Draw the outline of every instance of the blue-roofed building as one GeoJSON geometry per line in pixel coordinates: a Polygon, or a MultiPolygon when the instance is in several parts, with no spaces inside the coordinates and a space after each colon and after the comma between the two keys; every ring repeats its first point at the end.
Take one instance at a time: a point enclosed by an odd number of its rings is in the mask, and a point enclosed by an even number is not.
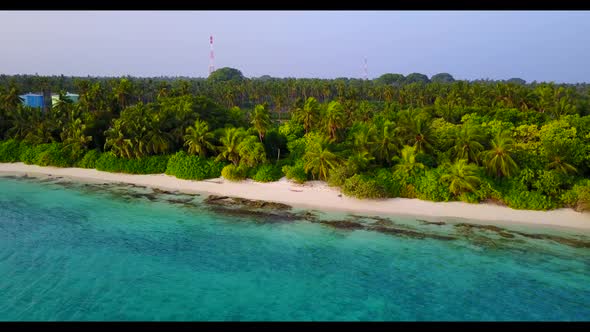
{"type": "Polygon", "coordinates": [[[20,96],[23,100],[24,105],[27,106],[35,108],[43,108],[44,104],[44,101],[43,94],[33,93],[28,93],[24,95],[20,95],[20,96]]]}
{"type": "MultiPolygon", "coordinates": [[[[79,100],[79,95],[77,94],[69,93],[69,92],[64,95],[69,98],[74,104],[78,102],[79,100]]],[[[52,97],[52,106],[55,106],[59,99],[59,94],[53,94],[52,97]]]]}

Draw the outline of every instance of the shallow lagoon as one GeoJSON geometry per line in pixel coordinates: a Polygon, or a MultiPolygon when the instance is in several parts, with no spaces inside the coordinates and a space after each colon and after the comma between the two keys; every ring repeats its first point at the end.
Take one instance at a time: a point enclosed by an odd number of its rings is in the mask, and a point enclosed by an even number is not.
{"type": "Polygon", "coordinates": [[[590,320],[590,238],[571,231],[539,229],[478,227],[468,222],[416,220],[405,217],[351,215],[294,209],[242,207],[237,209],[226,201],[208,201],[206,195],[189,195],[118,184],[87,184],[68,180],[0,177],[0,320],[204,320],[281,321],[376,320],[590,320]]]}

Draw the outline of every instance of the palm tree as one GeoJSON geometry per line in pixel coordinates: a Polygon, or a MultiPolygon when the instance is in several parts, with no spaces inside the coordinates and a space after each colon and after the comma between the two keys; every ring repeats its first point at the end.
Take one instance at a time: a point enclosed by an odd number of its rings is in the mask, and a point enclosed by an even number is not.
{"type": "Polygon", "coordinates": [[[357,124],[358,128],[353,135],[353,146],[356,151],[371,151],[375,140],[375,129],[372,124],[361,123],[357,124]]]}
{"type": "Polygon", "coordinates": [[[482,153],[484,162],[489,172],[496,175],[498,177],[504,176],[509,177],[515,174],[518,170],[518,166],[512,158],[510,154],[511,154],[514,144],[514,140],[510,136],[510,134],[507,130],[498,134],[491,142],[492,146],[491,149],[482,153]]]}
{"type": "Polygon", "coordinates": [[[394,160],[399,162],[394,167],[394,171],[400,171],[409,174],[417,170],[423,169],[426,167],[421,163],[416,161],[416,146],[409,146],[405,145],[401,151],[401,158],[396,156],[394,160]]]}
{"type": "Polygon", "coordinates": [[[269,111],[265,105],[256,105],[256,106],[252,114],[252,118],[251,123],[258,132],[260,141],[261,143],[268,129],[271,125],[270,115],[269,111]]]}
{"type": "Polygon", "coordinates": [[[8,93],[2,97],[2,105],[6,110],[10,111],[14,111],[17,109],[18,105],[22,104],[24,100],[20,97],[19,93],[16,87],[11,87],[8,93]]]}
{"type": "Polygon", "coordinates": [[[321,142],[317,142],[310,147],[303,157],[304,161],[304,168],[305,172],[311,172],[313,178],[315,179],[317,175],[320,180],[326,180],[328,177],[329,171],[335,168],[339,162],[339,158],[334,153],[330,151],[326,140],[322,138],[321,142]]]}
{"type": "Polygon", "coordinates": [[[224,130],[224,134],[220,141],[223,144],[220,148],[220,152],[216,159],[218,161],[223,160],[227,160],[231,162],[236,166],[238,166],[240,159],[239,146],[245,135],[244,129],[240,128],[228,128],[224,130]]]}
{"type": "Polygon", "coordinates": [[[160,123],[159,119],[149,119],[147,127],[144,134],[139,141],[140,150],[144,150],[148,154],[165,154],[170,150],[171,146],[171,142],[172,138],[170,134],[164,131],[160,127],[160,123]]]}
{"type": "Polygon", "coordinates": [[[125,108],[129,104],[129,100],[131,97],[133,88],[131,83],[128,79],[124,78],[120,80],[119,84],[114,90],[114,94],[117,99],[118,102],[121,109],[121,110],[125,108]]]}
{"type": "MultiPolygon", "coordinates": [[[[106,101],[104,96],[105,92],[102,86],[98,82],[90,86],[85,98],[86,100],[85,105],[83,104],[87,109],[92,111],[99,110],[106,110],[106,101]]],[[[82,95],[79,96],[82,98],[82,95]]]]}
{"type": "Polygon", "coordinates": [[[474,126],[463,124],[461,128],[454,138],[453,141],[452,153],[456,160],[462,159],[466,159],[471,162],[478,163],[478,157],[479,153],[483,150],[483,146],[480,142],[483,138],[480,130],[474,126]]]}
{"type": "Polygon", "coordinates": [[[67,114],[73,103],[72,99],[65,94],[67,93],[63,90],[59,93],[57,102],[53,105],[52,109],[57,116],[60,116],[64,114],[67,114]]]}
{"type": "MultiPolygon", "coordinates": [[[[185,80],[181,80],[177,82],[177,85],[174,90],[175,90],[176,95],[181,96],[187,95],[191,93],[190,92],[191,87],[190,82],[189,82],[185,80]]],[[[161,86],[161,88],[167,89],[167,87],[161,86]]]]}
{"type": "Polygon", "coordinates": [[[576,113],[576,106],[572,104],[572,102],[566,97],[561,97],[555,104],[555,105],[551,110],[551,114],[553,118],[557,119],[563,115],[572,114],[576,113]]]}
{"type": "Polygon", "coordinates": [[[432,134],[432,130],[428,119],[423,116],[417,116],[412,119],[410,129],[411,136],[408,142],[417,148],[417,152],[426,152],[431,150],[432,148],[431,138],[432,134]]]}
{"type": "Polygon", "coordinates": [[[134,153],[133,149],[134,145],[130,139],[126,138],[124,132],[122,122],[118,120],[113,122],[113,126],[106,131],[105,132],[106,140],[104,148],[106,150],[110,149],[116,156],[130,158],[134,157],[134,153]]]}
{"type": "Polygon", "coordinates": [[[40,121],[39,119],[35,119],[31,124],[29,130],[24,138],[24,140],[34,145],[37,145],[56,141],[52,134],[53,130],[52,125],[49,121],[40,121]]]}
{"type": "Polygon", "coordinates": [[[359,173],[367,169],[371,163],[375,159],[367,150],[361,150],[363,151],[358,151],[354,153],[348,158],[347,163],[349,168],[352,173],[359,173]]]}
{"type": "Polygon", "coordinates": [[[556,102],[553,99],[553,94],[554,94],[552,85],[542,84],[535,88],[534,92],[536,97],[536,107],[539,112],[543,113],[551,109],[552,105],[556,102]]]}
{"type": "Polygon", "coordinates": [[[328,105],[326,112],[326,124],[329,135],[331,141],[335,140],[337,136],[337,130],[343,127],[344,123],[344,111],[342,105],[337,101],[331,101],[328,105]]]}
{"type": "Polygon", "coordinates": [[[294,118],[302,122],[304,127],[306,135],[311,129],[313,125],[317,120],[319,116],[319,104],[315,98],[309,97],[305,102],[303,108],[299,108],[295,110],[294,118]]]}
{"type": "Polygon", "coordinates": [[[454,195],[458,195],[464,192],[474,192],[479,184],[481,179],[477,175],[477,166],[468,163],[467,159],[460,159],[452,164],[445,165],[445,169],[449,172],[440,177],[441,182],[448,185],[450,190],[454,195]]]}
{"type": "Polygon", "coordinates": [[[168,96],[169,94],[170,87],[168,83],[166,82],[160,82],[158,85],[158,91],[156,97],[158,99],[164,98],[168,96]]]}
{"type": "Polygon", "coordinates": [[[76,80],[75,83],[79,95],[79,99],[78,103],[85,109],[88,109],[89,105],[89,93],[91,86],[91,84],[89,80],[81,79],[83,80],[76,80]]]}
{"type": "Polygon", "coordinates": [[[578,170],[574,166],[567,162],[559,156],[555,155],[550,157],[550,162],[547,166],[547,168],[556,170],[557,172],[565,175],[570,174],[574,174],[578,172],[578,170]]]}
{"type": "Polygon", "coordinates": [[[194,126],[186,127],[186,135],[184,135],[184,145],[188,147],[188,154],[199,154],[202,158],[206,156],[208,151],[215,151],[215,146],[211,142],[213,138],[213,133],[209,132],[209,127],[206,121],[196,119],[194,126]]]}
{"type": "Polygon", "coordinates": [[[7,131],[7,136],[11,138],[22,139],[26,136],[29,131],[33,130],[32,125],[33,127],[34,123],[31,118],[36,111],[30,108],[26,107],[22,105],[18,105],[12,112],[9,112],[10,118],[12,118],[11,124],[7,131]]]}
{"type": "Polygon", "coordinates": [[[395,130],[395,124],[389,121],[385,121],[377,133],[375,141],[375,152],[378,160],[387,164],[390,165],[393,155],[399,150],[398,148],[401,142],[397,136],[395,130]]]}
{"type": "Polygon", "coordinates": [[[82,123],[81,119],[78,118],[73,121],[71,121],[67,127],[63,129],[61,136],[64,145],[64,149],[69,149],[72,153],[75,158],[78,158],[81,154],[81,152],[85,150],[87,146],[92,140],[92,136],[85,135],[86,125],[82,123]]]}
{"type": "Polygon", "coordinates": [[[265,149],[263,144],[257,140],[255,136],[249,135],[242,140],[238,146],[238,151],[240,159],[240,163],[246,165],[250,167],[255,167],[259,164],[266,162],[266,154],[265,149]]]}

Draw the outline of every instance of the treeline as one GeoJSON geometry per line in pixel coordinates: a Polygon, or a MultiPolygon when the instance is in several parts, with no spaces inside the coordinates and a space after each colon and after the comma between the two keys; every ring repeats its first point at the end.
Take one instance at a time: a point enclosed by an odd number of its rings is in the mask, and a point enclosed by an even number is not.
{"type": "Polygon", "coordinates": [[[364,80],[351,78],[319,79],[275,78],[266,75],[258,78],[245,78],[240,71],[232,68],[220,68],[208,78],[166,77],[155,77],[145,78],[128,76],[123,78],[103,77],[68,77],[64,76],[0,75],[0,92],[6,94],[14,88],[14,93],[40,92],[47,89],[55,93],[66,91],[83,95],[87,97],[84,101],[90,109],[110,109],[118,111],[126,104],[155,102],[159,97],[191,95],[202,95],[208,97],[218,104],[228,108],[235,106],[243,108],[252,108],[258,104],[267,103],[275,119],[294,108],[310,96],[322,103],[336,99],[353,102],[366,101],[373,102],[398,103],[402,108],[432,106],[437,98],[454,98],[457,94],[469,98],[466,103],[478,106],[491,106],[500,103],[507,107],[527,108],[536,107],[541,90],[548,85],[555,89],[562,87],[577,94],[586,104],[577,106],[583,111],[588,110],[587,97],[590,85],[586,84],[560,84],[532,82],[528,84],[522,79],[514,78],[503,81],[492,80],[456,81],[449,73],[440,73],[431,77],[418,73],[412,73],[405,76],[401,74],[385,74],[374,80],[364,80]]]}
{"type": "Polygon", "coordinates": [[[131,78],[72,80],[81,98],[76,105],[63,94],[49,112],[23,107],[18,97],[20,87],[13,80],[4,81],[0,98],[0,161],[67,167],[73,166],[136,174],[165,173],[186,179],[204,179],[222,176],[231,180],[250,178],[256,181],[275,181],[284,176],[294,181],[323,180],[342,189],[346,195],[362,198],[405,197],[436,201],[462,200],[468,202],[494,201],[514,208],[543,210],[566,206],[585,211],[590,205],[590,138],[589,91],[586,85],[527,84],[517,80],[509,82],[475,82],[455,81],[448,73],[432,76],[387,74],[374,81],[350,80],[280,80],[267,77],[246,80],[237,69],[221,69],[205,80],[162,81],[169,86],[154,90],[152,97],[131,78]]]}

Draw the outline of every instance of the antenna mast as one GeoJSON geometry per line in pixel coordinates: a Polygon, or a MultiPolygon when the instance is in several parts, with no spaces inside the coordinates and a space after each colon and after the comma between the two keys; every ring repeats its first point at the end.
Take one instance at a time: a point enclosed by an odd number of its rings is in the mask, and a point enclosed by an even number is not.
{"type": "Polygon", "coordinates": [[[368,80],[368,68],[367,59],[365,56],[364,61],[364,79],[367,80],[368,80]]]}
{"type": "Polygon", "coordinates": [[[209,75],[215,70],[214,63],[214,56],[213,41],[213,37],[211,34],[210,39],[210,50],[209,61],[210,59],[209,68],[209,75]]]}

